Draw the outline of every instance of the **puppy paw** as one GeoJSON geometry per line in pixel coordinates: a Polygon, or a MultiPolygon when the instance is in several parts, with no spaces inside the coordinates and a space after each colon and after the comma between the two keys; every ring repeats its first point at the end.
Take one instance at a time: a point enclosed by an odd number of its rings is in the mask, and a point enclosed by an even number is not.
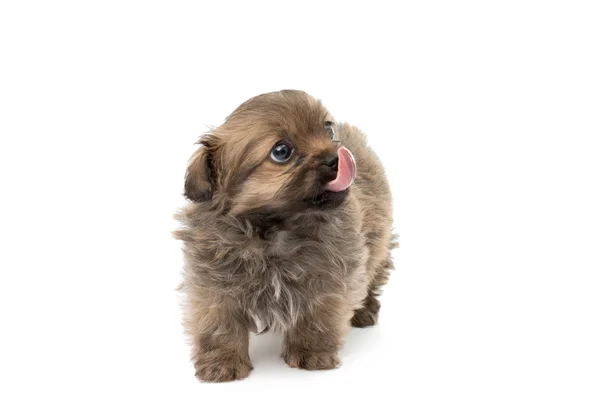
{"type": "Polygon", "coordinates": [[[339,366],[340,363],[336,353],[326,352],[294,351],[287,351],[282,355],[285,361],[291,368],[299,368],[309,370],[318,370],[333,369],[339,366]]]}
{"type": "Polygon", "coordinates": [[[251,364],[239,358],[223,358],[225,359],[208,362],[197,362],[195,365],[196,372],[195,374],[198,379],[205,382],[227,382],[246,378],[249,374],[252,368],[251,364]]]}
{"type": "Polygon", "coordinates": [[[351,320],[351,324],[353,327],[362,328],[372,326],[376,324],[378,319],[378,310],[374,311],[370,309],[364,308],[359,310],[355,311],[354,315],[351,320]]]}

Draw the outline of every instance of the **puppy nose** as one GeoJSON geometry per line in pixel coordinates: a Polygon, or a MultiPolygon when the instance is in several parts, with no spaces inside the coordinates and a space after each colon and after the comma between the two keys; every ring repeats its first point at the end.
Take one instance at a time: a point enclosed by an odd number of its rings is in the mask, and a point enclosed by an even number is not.
{"type": "Polygon", "coordinates": [[[330,168],[335,171],[339,170],[338,169],[338,163],[339,159],[337,154],[325,158],[324,162],[324,165],[330,168]]]}

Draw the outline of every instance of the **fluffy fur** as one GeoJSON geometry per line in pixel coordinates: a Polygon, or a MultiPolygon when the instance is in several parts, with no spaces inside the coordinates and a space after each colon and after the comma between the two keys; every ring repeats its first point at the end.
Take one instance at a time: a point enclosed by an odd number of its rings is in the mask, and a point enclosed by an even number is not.
{"type": "Polygon", "coordinates": [[[391,233],[392,218],[390,190],[381,164],[358,129],[346,124],[333,124],[337,140],[332,141],[328,124],[333,120],[320,102],[301,91],[282,91],[256,96],[238,107],[221,126],[203,135],[199,148],[190,161],[185,180],[185,196],[190,200],[177,216],[183,225],[174,235],[183,242],[185,265],[181,289],[185,295],[184,327],[192,342],[192,357],[199,380],[219,382],[245,378],[252,368],[248,353],[249,331],[256,332],[270,328],[284,332],[283,359],[292,367],[308,369],[329,369],[338,366],[338,353],[349,326],[364,327],[376,324],[380,305],[377,296],[382,285],[386,283],[392,264],[389,250],[395,245],[391,233]],[[351,187],[340,193],[325,192],[325,184],[335,176],[323,162],[335,156],[340,143],[355,155],[357,167],[357,178],[351,187]],[[269,159],[270,150],[279,140],[287,140],[294,148],[294,155],[288,163],[279,164],[269,159]]]}

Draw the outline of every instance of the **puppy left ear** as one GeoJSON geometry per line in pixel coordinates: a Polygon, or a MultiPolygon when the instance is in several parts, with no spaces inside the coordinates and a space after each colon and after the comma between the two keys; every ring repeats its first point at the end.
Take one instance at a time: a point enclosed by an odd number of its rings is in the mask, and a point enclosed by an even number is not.
{"type": "Polygon", "coordinates": [[[212,161],[212,154],[209,148],[206,144],[201,142],[202,146],[195,152],[191,159],[186,172],[184,193],[187,198],[193,201],[198,202],[207,201],[212,199],[213,192],[215,184],[215,174],[212,161]]]}

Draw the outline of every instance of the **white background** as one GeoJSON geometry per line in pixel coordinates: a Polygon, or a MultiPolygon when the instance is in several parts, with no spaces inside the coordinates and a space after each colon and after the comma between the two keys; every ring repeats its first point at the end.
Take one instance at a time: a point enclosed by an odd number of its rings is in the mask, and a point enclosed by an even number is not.
{"type": "Polygon", "coordinates": [[[408,2],[272,3],[162,2],[46,2],[4,1],[0,7],[0,198],[0,408],[226,408],[242,405],[254,408],[310,407],[461,408],[598,408],[600,404],[600,14],[594,1],[420,1],[408,2]],[[280,338],[271,334],[252,339],[251,354],[255,369],[246,381],[218,385],[196,382],[179,321],[180,313],[176,291],[182,262],[179,244],[169,236],[176,224],[170,216],[181,205],[184,168],[197,137],[211,125],[217,125],[239,104],[253,95],[284,88],[303,89],[321,99],[338,120],[347,120],[364,129],[383,160],[393,187],[396,225],[402,247],[395,253],[397,268],[385,292],[379,326],[352,332],[342,352],[343,366],[335,371],[311,373],[288,368],[279,357],[280,338]]]}

